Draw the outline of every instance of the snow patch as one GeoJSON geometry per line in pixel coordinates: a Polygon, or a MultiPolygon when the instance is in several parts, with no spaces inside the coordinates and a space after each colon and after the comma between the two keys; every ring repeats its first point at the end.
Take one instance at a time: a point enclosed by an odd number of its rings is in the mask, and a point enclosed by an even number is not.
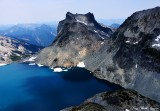
{"type": "Polygon", "coordinates": [[[101,31],[101,33],[105,35],[104,31],[101,31]]]}
{"type": "Polygon", "coordinates": [[[143,110],[147,110],[149,108],[147,107],[139,107],[143,110]]]}
{"type": "Polygon", "coordinates": [[[130,41],[128,40],[126,41],[124,42],[126,43],[130,43],[130,41]]]}
{"type": "Polygon", "coordinates": [[[155,43],[151,45],[153,46],[151,47],[160,47],[160,35],[156,37],[158,38],[155,39],[155,43]]]}
{"type": "Polygon", "coordinates": [[[160,35],[156,37],[158,38],[155,39],[155,41],[158,41],[156,42],[160,41],[160,35]]]}
{"type": "Polygon", "coordinates": [[[35,65],[35,63],[31,63],[28,65],[35,65]]]}
{"type": "Polygon", "coordinates": [[[52,68],[54,67],[50,68],[51,69],[55,72],[63,72],[63,71],[67,72],[68,71],[68,67],[67,69],[63,68],[52,68]]]}
{"type": "Polygon", "coordinates": [[[41,67],[45,65],[40,64],[36,64],[40,67],[41,67]]]}
{"type": "Polygon", "coordinates": [[[54,72],[62,72],[64,70],[61,68],[54,68],[54,70],[53,68],[54,72]]]}
{"type": "Polygon", "coordinates": [[[132,44],[138,44],[140,42],[137,41],[132,44]]]}
{"type": "Polygon", "coordinates": [[[101,42],[101,44],[104,44],[104,42],[101,42]]]}
{"type": "Polygon", "coordinates": [[[160,43],[158,44],[153,44],[152,47],[160,47],[160,43]]]}
{"type": "Polygon", "coordinates": [[[69,70],[67,69],[62,70],[66,72],[69,70]]]}
{"type": "Polygon", "coordinates": [[[19,45],[18,50],[22,51],[20,50],[23,50],[23,48],[24,47],[20,46],[19,45]]]}
{"type": "Polygon", "coordinates": [[[76,22],[82,23],[86,25],[88,25],[88,24],[84,22],[77,19],[76,18],[76,22]]]}
{"type": "MultiPolygon", "coordinates": [[[[94,30],[94,32],[98,34],[101,38],[102,39],[104,40],[105,38],[101,36],[98,32],[99,31],[94,30]]],[[[106,35],[103,31],[100,31],[101,34],[106,35]]]]}
{"type": "Polygon", "coordinates": [[[95,30],[94,30],[95,33],[99,32],[95,30]]]}
{"type": "Polygon", "coordinates": [[[0,64],[0,66],[4,66],[8,64],[1,63],[3,64],[0,64]]]}
{"type": "Polygon", "coordinates": [[[103,40],[105,39],[101,36],[101,37],[103,40]]]}
{"type": "Polygon", "coordinates": [[[126,109],[125,111],[131,111],[127,109],[126,109]]]}
{"type": "Polygon", "coordinates": [[[139,66],[136,64],[135,67],[136,68],[139,66]]]}
{"type": "Polygon", "coordinates": [[[34,62],[37,57],[32,57],[27,60],[31,62],[32,62],[33,60],[34,62]]]}
{"type": "Polygon", "coordinates": [[[85,67],[85,66],[84,62],[79,62],[77,65],[77,67],[85,67]]]}

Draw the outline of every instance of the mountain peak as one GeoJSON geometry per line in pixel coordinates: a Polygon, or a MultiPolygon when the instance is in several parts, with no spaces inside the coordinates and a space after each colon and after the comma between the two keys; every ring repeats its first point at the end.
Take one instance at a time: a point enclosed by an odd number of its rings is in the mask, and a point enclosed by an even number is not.
{"type": "Polygon", "coordinates": [[[67,23],[71,24],[74,23],[78,25],[79,24],[80,26],[80,24],[84,26],[84,25],[91,28],[92,29],[99,31],[102,31],[109,34],[110,35],[113,33],[111,29],[107,27],[103,26],[96,21],[94,16],[93,13],[89,12],[85,14],[79,14],[75,13],[77,14],[72,14],[71,12],[67,12],[66,14],[66,18],[63,20],[59,22],[57,33],[60,33],[62,30],[65,24],[67,23]]]}
{"type": "Polygon", "coordinates": [[[72,14],[71,12],[67,12],[66,15],[66,16],[65,20],[70,21],[72,21],[83,22],[87,24],[96,22],[95,21],[95,19],[93,13],[89,12],[85,14],[79,14],[75,13],[77,14],[72,14]]]}
{"type": "Polygon", "coordinates": [[[67,12],[66,15],[66,20],[74,20],[74,14],[70,13],[72,12],[67,12]]]}

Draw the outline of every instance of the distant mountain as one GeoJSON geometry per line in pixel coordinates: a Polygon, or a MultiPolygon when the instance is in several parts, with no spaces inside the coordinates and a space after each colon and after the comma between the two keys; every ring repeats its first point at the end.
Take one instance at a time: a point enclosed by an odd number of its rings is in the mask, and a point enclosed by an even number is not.
{"type": "Polygon", "coordinates": [[[119,28],[120,26],[120,24],[117,24],[115,23],[109,26],[109,27],[115,30],[119,28]]]}
{"type": "Polygon", "coordinates": [[[8,26],[0,26],[0,35],[4,36],[8,36],[31,44],[39,46],[49,46],[53,41],[56,35],[56,27],[58,27],[54,25],[38,24],[18,24],[20,25],[8,26]]]}
{"type": "Polygon", "coordinates": [[[21,59],[36,53],[37,52],[44,47],[40,47],[32,45],[31,44],[16,40],[8,37],[0,36],[0,65],[4,64],[8,64],[14,62],[12,61],[16,61],[21,60],[21,59]]]}
{"type": "Polygon", "coordinates": [[[126,19],[97,19],[98,22],[103,24],[107,26],[111,26],[113,24],[117,24],[121,25],[125,20],[126,19]]]}

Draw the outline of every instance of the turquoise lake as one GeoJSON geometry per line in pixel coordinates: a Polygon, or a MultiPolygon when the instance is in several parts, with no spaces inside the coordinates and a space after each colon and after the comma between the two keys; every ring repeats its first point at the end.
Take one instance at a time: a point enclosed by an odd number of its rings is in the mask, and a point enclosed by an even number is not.
{"type": "Polygon", "coordinates": [[[86,99],[98,93],[105,91],[109,91],[118,89],[121,88],[113,84],[111,84],[105,81],[96,79],[90,72],[84,69],[80,68],[72,68],[66,72],[54,72],[50,69],[46,67],[30,66],[27,64],[23,64],[15,63],[13,64],[0,67],[0,111],[58,111],[61,109],[72,106],[78,105],[84,101],[86,99]]]}

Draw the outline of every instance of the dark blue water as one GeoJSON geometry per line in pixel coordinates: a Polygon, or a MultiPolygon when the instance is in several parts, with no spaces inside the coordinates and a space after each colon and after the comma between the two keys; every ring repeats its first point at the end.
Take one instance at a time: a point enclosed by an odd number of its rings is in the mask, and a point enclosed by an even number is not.
{"type": "Polygon", "coordinates": [[[97,79],[90,74],[87,70],[79,68],[73,68],[71,69],[67,72],[56,73],[46,67],[30,66],[26,64],[13,64],[9,65],[0,67],[0,111],[58,111],[63,108],[71,106],[80,104],[81,103],[86,99],[92,96],[97,93],[108,90],[115,90],[119,88],[119,87],[109,83],[97,79]]]}

